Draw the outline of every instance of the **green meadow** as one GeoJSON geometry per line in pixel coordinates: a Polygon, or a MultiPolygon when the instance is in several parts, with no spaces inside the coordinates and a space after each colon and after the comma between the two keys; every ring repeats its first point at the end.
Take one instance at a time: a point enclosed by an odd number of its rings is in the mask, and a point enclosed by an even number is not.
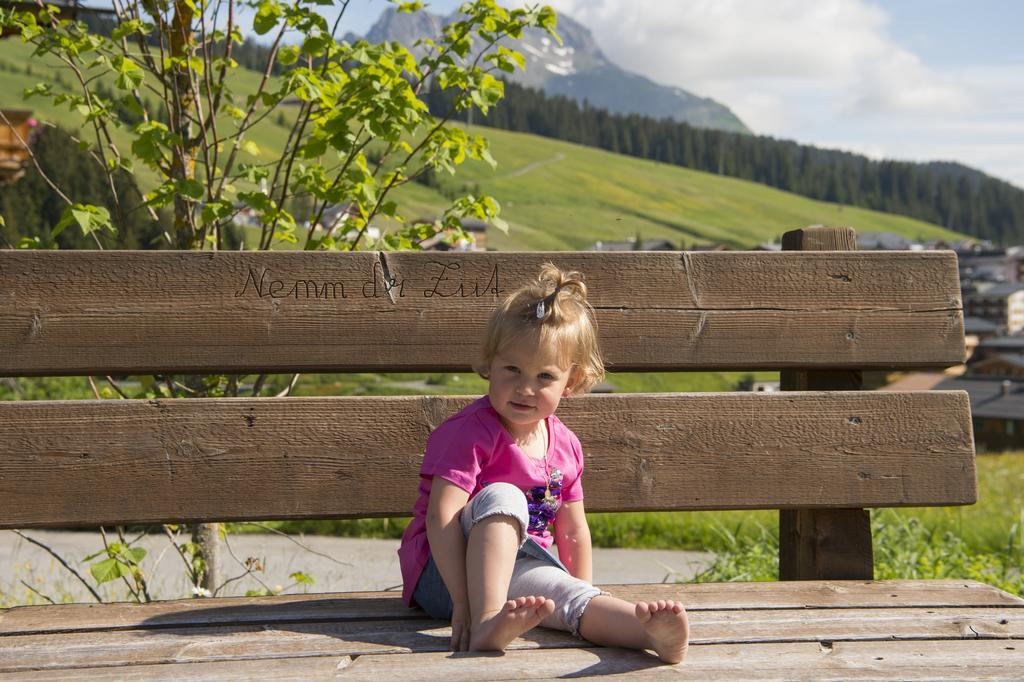
{"type": "MultiPolygon", "coordinates": [[[[888,231],[915,239],[958,239],[962,236],[932,224],[901,216],[812,200],[759,184],[630,157],[551,139],[475,126],[469,132],[489,138],[497,168],[472,160],[460,166],[457,175],[438,174],[436,188],[412,183],[399,188],[395,197],[406,219],[438,217],[456,193],[487,193],[498,200],[510,229],[508,235],[489,229],[488,246],[503,250],[584,250],[598,241],[663,238],[687,247],[721,242],[735,248],[751,248],[763,242],[777,241],[786,230],[817,224],[852,226],[860,232],[888,231]]],[[[30,48],[14,40],[0,41],[0,106],[33,108],[37,117],[74,130],[81,124],[78,115],[38,97],[24,103],[21,92],[38,82],[48,82],[59,92],[71,82],[65,72],[63,85],[58,80],[59,66],[49,58],[30,58],[30,48]]],[[[289,133],[274,114],[263,121],[246,136],[261,150],[258,159],[242,153],[239,160],[269,162],[278,156],[289,133]]],[[[241,68],[231,76],[230,86],[238,93],[255,91],[260,76],[241,68]]],[[[139,165],[135,174],[144,191],[156,183],[152,173],[139,165]]],[[[113,130],[115,142],[124,150],[130,147],[130,132],[122,128],[113,130]]],[[[296,248],[285,243],[278,248],[296,248]]]]}

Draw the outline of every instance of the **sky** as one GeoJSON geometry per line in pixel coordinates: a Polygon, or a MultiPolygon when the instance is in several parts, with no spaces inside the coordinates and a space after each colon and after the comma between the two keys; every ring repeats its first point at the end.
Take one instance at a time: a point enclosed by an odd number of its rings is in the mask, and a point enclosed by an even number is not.
{"type": "MultiPolygon", "coordinates": [[[[547,0],[558,12],[568,14],[591,30],[603,53],[622,68],[724,103],[755,133],[864,154],[876,159],[959,161],[1024,189],[1024,3],[1019,0],[618,0],[547,0]]],[[[350,0],[339,31],[364,34],[390,3],[385,0],[350,0]]],[[[428,0],[427,10],[448,15],[461,4],[460,0],[428,0]]],[[[325,8],[325,15],[336,16],[337,9],[325,8]]],[[[520,0],[500,0],[509,7],[520,0]]]]}
{"type": "MultiPolygon", "coordinates": [[[[771,0],[547,0],[550,5],[588,27],[606,56],[623,68],[726,104],[754,133],[865,154],[870,157],[917,161],[956,160],[1024,188],[1024,2],[1013,0],[771,0]]],[[[344,21],[346,29],[363,34],[387,5],[386,0],[351,0],[344,21]]],[[[459,5],[458,0],[436,0],[427,4],[430,11],[447,14],[459,5]]]]}

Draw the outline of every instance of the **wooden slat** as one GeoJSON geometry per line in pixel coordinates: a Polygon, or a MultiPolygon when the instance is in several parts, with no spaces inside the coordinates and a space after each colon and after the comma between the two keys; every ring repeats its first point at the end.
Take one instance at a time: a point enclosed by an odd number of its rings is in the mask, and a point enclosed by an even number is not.
{"type": "MultiPolygon", "coordinates": [[[[783,580],[849,579],[873,579],[873,550],[869,511],[862,509],[793,509],[779,511],[779,577],[783,580]]],[[[782,391],[831,390],[863,390],[863,372],[856,370],[826,370],[808,371],[791,369],[780,371],[780,383],[782,391]]],[[[816,226],[787,232],[782,236],[783,251],[854,251],[858,248],[854,229],[816,226]]]]}
{"type": "MultiPolygon", "coordinates": [[[[230,624],[264,624],[281,626],[288,623],[340,622],[364,620],[428,620],[423,611],[406,608],[396,592],[297,595],[251,598],[186,599],[141,605],[125,603],[16,607],[0,613],[0,637],[97,630],[181,628],[192,626],[209,627],[230,624]]],[[[681,600],[691,614],[706,611],[724,611],[854,609],[1006,608],[1024,611],[1024,600],[977,581],[934,580],[930,581],[832,581],[628,585],[601,586],[615,596],[628,601],[667,599],[681,600]]]]}
{"type": "MultiPolygon", "coordinates": [[[[87,526],[133,523],[404,515],[411,511],[418,484],[418,469],[427,434],[469,398],[388,397],[134,401],[33,401],[0,403],[0,528],[69,524],[87,526]]],[[[587,508],[594,511],[682,509],[825,508],[970,504],[977,498],[968,399],[964,392],[882,393],[830,392],[826,393],[605,395],[567,399],[558,413],[585,443],[587,508]]]]}
{"type": "MultiPolygon", "coordinates": [[[[448,651],[452,628],[441,621],[403,620],[399,621],[351,621],[336,623],[293,623],[277,625],[241,625],[145,630],[82,632],[4,637],[0,642],[0,672],[226,660],[271,659],[304,656],[357,656],[370,654],[448,651]]],[[[1024,640],[1024,610],[1005,607],[1000,609],[980,608],[768,610],[695,611],[690,615],[691,645],[785,642],[995,639],[1024,640]]],[[[540,649],[588,648],[594,645],[563,632],[538,627],[512,642],[507,649],[540,649]]]]}
{"type": "Polygon", "coordinates": [[[800,509],[779,511],[779,580],[815,580],[826,579],[849,580],[869,580],[873,578],[873,550],[869,511],[864,509],[800,509]]]}
{"type": "Polygon", "coordinates": [[[1002,641],[970,641],[944,642],[924,641],[920,642],[844,642],[831,645],[808,643],[708,646],[692,646],[685,663],[679,666],[664,666],[651,656],[638,652],[604,649],[567,649],[552,651],[513,651],[500,655],[425,653],[402,656],[366,656],[358,658],[344,669],[344,678],[354,680],[408,680],[441,679],[451,682],[478,680],[549,679],[584,676],[597,678],[613,674],[633,679],[681,679],[704,680],[726,677],[817,680],[828,677],[846,679],[960,680],[1019,677],[1024,661],[1024,648],[1002,641]]]}
{"type": "Polygon", "coordinates": [[[77,669],[73,670],[35,671],[15,673],[0,673],[0,681],[11,682],[22,680],[63,682],[67,680],[98,680],[119,681],[146,680],[168,680],[196,682],[207,682],[267,680],[301,682],[316,680],[332,680],[352,662],[349,657],[305,657],[255,661],[231,661],[161,665],[145,665],[126,667],[77,669]]]}
{"type": "Polygon", "coordinates": [[[795,367],[922,367],[955,365],[963,360],[963,315],[954,252],[853,253],[442,253],[44,252],[1,251],[0,270],[0,376],[164,372],[347,371],[466,370],[476,356],[483,322],[498,300],[534,275],[545,260],[584,272],[598,313],[603,350],[614,369],[741,369],[795,367]]]}
{"type": "Polygon", "coordinates": [[[16,673],[0,676],[4,680],[133,680],[156,679],[222,680],[257,679],[308,680],[330,679],[384,681],[443,679],[447,682],[525,679],[604,678],[610,675],[625,679],[652,680],[764,679],[809,680],[832,679],[882,680],[1017,680],[1024,665],[1024,645],[1006,640],[945,641],[790,643],[692,646],[683,665],[665,666],[648,653],[605,648],[509,651],[502,654],[482,653],[429,653],[398,655],[371,655],[355,658],[334,656],[278,659],[263,661],[229,661],[16,673]]]}

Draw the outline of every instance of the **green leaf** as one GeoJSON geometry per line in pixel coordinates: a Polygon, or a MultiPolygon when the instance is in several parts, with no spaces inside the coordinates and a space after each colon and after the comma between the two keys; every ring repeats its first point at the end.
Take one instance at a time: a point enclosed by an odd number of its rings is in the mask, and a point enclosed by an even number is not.
{"type": "Polygon", "coordinates": [[[200,182],[191,178],[187,178],[177,182],[177,187],[178,191],[192,199],[198,200],[202,199],[205,194],[205,186],[200,182]]]}
{"type": "Polygon", "coordinates": [[[74,204],[66,208],[61,218],[51,231],[51,238],[55,238],[69,226],[78,225],[84,235],[103,230],[117,232],[111,223],[109,211],[105,208],[92,205],[80,204],[74,204]]]}
{"type": "Polygon", "coordinates": [[[119,55],[113,59],[112,64],[116,74],[118,74],[115,83],[119,89],[127,90],[139,87],[142,83],[144,74],[141,68],[133,61],[123,56],[119,55]]]}
{"type": "Polygon", "coordinates": [[[241,150],[244,152],[253,156],[260,156],[260,150],[257,144],[250,140],[244,140],[241,145],[241,150]]]}
{"type": "Polygon", "coordinates": [[[310,584],[314,584],[315,582],[314,578],[306,573],[300,572],[294,572],[289,575],[289,577],[299,583],[310,584]]]}
{"type": "Polygon", "coordinates": [[[31,87],[24,89],[22,93],[23,99],[27,100],[28,99],[35,96],[52,96],[52,91],[50,83],[44,83],[40,82],[31,87]]]}
{"type": "Polygon", "coordinates": [[[90,566],[90,571],[97,583],[102,584],[116,579],[127,574],[126,567],[115,558],[108,558],[108,559],[95,563],[90,566]]]}
{"type": "Polygon", "coordinates": [[[492,216],[490,219],[490,223],[496,228],[508,236],[509,231],[509,227],[507,222],[500,218],[496,216],[492,216]]]}
{"type": "Polygon", "coordinates": [[[46,247],[39,237],[23,237],[17,242],[16,248],[21,249],[44,249],[46,247]]]}
{"type": "Polygon", "coordinates": [[[131,562],[129,563],[140,564],[147,554],[147,550],[143,548],[126,548],[122,554],[131,562]]]}
{"type": "Polygon", "coordinates": [[[277,61],[282,65],[291,65],[297,62],[299,55],[299,47],[294,45],[287,45],[280,48],[278,52],[277,61]]]}
{"type": "Polygon", "coordinates": [[[207,223],[211,223],[230,215],[233,209],[231,202],[225,199],[221,199],[206,204],[202,210],[202,219],[207,223]]]}
{"type": "Polygon", "coordinates": [[[262,0],[253,21],[253,28],[258,35],[264,35],[275,27],[280,19],[283,15],[283,8],[274,0],[262,0]]]}
{"type": "Polygon", "coordinates": [[[302,54],[310,56],[320,56],[326,48],[328,44],[328,38],[320,35],[311,35],[304,40],[301,47],[302,54]]]}
{"type": "Polygon", "coordinates": [[[140,19],[132,19],[119,24],[111,33],[111,38],[116,41],[120,40],[124,37],[134,33],[140,33],[144,35],[148,34],[151,30],[152,26],[148,24],[144,24],[140,19]]]}
{"type": "Polygon", "coordinates": [[[163,150],[171,144],[172,138],[166,125],[157,121],[140,122],[134,129],[135,139],[132,143],[132,151],[139,159],[151,166],[156,166],[163,157],[163,150]]]}

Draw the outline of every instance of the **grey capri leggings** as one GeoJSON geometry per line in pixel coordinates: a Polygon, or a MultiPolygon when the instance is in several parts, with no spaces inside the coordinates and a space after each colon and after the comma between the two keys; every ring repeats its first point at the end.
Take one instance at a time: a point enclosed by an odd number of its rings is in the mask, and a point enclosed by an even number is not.
{"type": "MultiPolygon", "coordinates": [[[[578,636],[579,623],[585,609],[593,597],[608,593],[572,576],[558,559],[527,535],[528,513],[526,497],[520,489],[508,483],[493,483],[480,490],[461,511],[460,519],[464,534],[468,537],[474,525],[491,516],[502,515],[514,518],[518,521],[520,530],[520,545],[509,587],[508,599],[524,596],[543,596],[555,601],[555,611],[541,622],[542,626],[568,631],[578,636]]],[[[453,609],[452,600],[432,556],[417,583],[413,599],[432,617],[450,621],[453,609]]]]}

